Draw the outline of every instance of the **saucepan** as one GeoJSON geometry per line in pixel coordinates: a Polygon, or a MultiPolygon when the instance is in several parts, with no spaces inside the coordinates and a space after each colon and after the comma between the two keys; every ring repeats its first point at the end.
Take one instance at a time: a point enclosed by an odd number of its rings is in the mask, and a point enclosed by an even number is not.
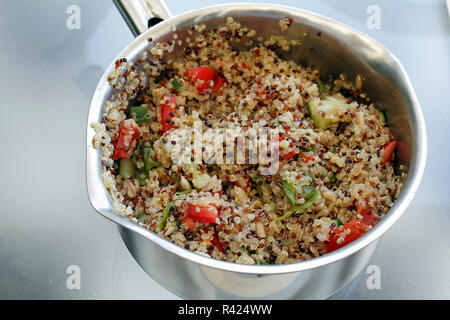
{"type": "MultiPolygon", "coordinates": [[[[275,299],[314,299],[328,297],[346,285],[360,273],[368,263],[383,235],[401,216],[414,196],[423,174],[426,160],[426,129],[420,105],[406,72],[397,58],[384,47],[368,36],[340,23],[316,14],[296,8],[278,5],[248,3],[213,6],[172,16],[163,2],[147,0],[114,0],[116,5],[136,38],[113,60],[100,80],[93,96],[88,117],[87,138],[87,188],[90,200],[96,211],[117,224],[121,237],[132,255],[143,269],[164,287],[180,297],[194,299],[246,298],[275,299]],[[109,195],[101,179],[103,170],[100,151],[93,148],[92,141],[95,133],[90,124],[101,120],[105,103],[114,92],[107,82],[108,75],[114,68],[114,62],[122,57],[130,61],[137,61],[144,50],[158,41],[167,41],[175,32],[181,41],[186,37],[189,26],[196,24],[203,24],[212,29],[224,23],[227,17],[232,17],[243,25],[255,30],[263,39],[273,35],[282,35],[288,39],[301,39],[302,45],[279,54],[285,59],[291,59],[300,64],[318,68],[324,78],[344,73],[351,79],[358,74],[362,76],[364,89],[376,105],[381,105],[387,110],[389,127],[399,142],[397,153],[398,161],[408,165],[408,174],[401,193],[384,219],[361,238],[338,250],[320,257],[296,263],[283,265],[245,265],[216,260],[190,251],[173,244],[115,212],[109,195]],[[294,22],[287,31],[282,32],[279,27],[279,19],[292,18],[294,22]]],[[[183,51],[182,46],[173,52],[174,57],[183,51]]]]}

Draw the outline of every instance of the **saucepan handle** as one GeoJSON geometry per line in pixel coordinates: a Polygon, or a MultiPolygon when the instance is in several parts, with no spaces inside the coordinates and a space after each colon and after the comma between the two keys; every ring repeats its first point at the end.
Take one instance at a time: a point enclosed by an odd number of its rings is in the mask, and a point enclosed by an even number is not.
{"type": "Polygon", "coordinates": [[[152,26],[163,20],[172,16],[172,14],[166,5],[163,0],[113,0],[113,2],[117,8],[135,37],[142,33],[152,26]]]}

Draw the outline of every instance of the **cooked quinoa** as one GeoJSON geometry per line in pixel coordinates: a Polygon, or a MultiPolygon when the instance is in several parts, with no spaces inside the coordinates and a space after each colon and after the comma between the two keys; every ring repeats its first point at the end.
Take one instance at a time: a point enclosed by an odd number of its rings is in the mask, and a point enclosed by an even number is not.
{"type": "MultiPolygon", "coordinates": [[[[297,46],[301,50],[301,41],[272,37],[256,44],[251,40],[258,35],[229,17],[223,26],[209,32],[204,25],[190,27],[185,45],[176,37],[164,43],[151,44],[136,63],[121,58],[107,80],[118,91],[105,103],[102,122],[91,124],[96,131],[93,146],[102,150],[103,181],[111,196],[114,210],[183,248],[218,259],[245,264],[274,264],[291,263],[319,256],[345,245],[369,230],[386,215],[401,190],[407,169],[400,165],[394,170],[395,140],[385,123],[387,117],[374,106],[362,90],[362,78],[348,79],[344,74],[323,84],[318,71],[280,58],[275,51],[297,46]],[[262,128],[278,130],[279,160],[277,172],[270,175],[262,174],[266,166],[247,162],[242,164],[210,163],[190,164],[173,160],[173,149],[187,137],[178,130],[195,133],[194,125],[200,121],[203,129],[216,130],[215,134],[203,136],[201,141],[204,152],[208,153],[208,146],[227,129],[240,128],[245,132],[262,128]],[[245,39],[250,46],[246,51],[235,51],[229,43],[245,39]],[[182,57],[168,61],[164,55],[175,50],[184,50],[182,57]]],[[[278,24],[285,31],[294,22],[287,17],[278,24]]]]}

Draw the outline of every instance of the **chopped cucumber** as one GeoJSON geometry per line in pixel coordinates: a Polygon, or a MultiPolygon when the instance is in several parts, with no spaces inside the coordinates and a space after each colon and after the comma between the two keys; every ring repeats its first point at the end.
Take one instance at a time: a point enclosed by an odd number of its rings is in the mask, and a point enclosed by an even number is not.
{"type": "Polygon", "coordinates": [[[308,104],[308,111],[312,120],[314,124],[315,128],[327,128],[331,126],[336,125],[340,122],[339,116],[342,110],[345,108],[346,104],[345,100],[343,99],[332,97],[328,97],[323,99],[318,99],[318,98],[311,100],[308,104]]]}
{"type": "Polygon", "coordinates": [[[342,225],[342,222],[338,219],[333,219],[331,223],[331,226],[336,228],[342,225]]]}
{"type": "Polygon", "coordinates": [[[124,179],[128,179],[134,177],[135,177],[136,171],[136,167],[134,163],[131,159],[122,158],[121,160],[120,158],[120,166],[119,168],[120,172],[120,176],[124,179]]]}
{"type": "Polygon", "coordinates": [[[175,90],[178,91],[180,90],[181,86],[178,80],[177,79],[173,79],[171,83],[175,90]]]}
{"type": "Polygon", "coordinates": [[[329,181],[332,185],[333,184],[337,182],[337,174],[333,172],[329,179],[329,181]]]}
{"type": "Polygon", "coordinates": [[[380,119],[382,123],[386,123],[387,121],[387,117],[385,111],[378,110],[379,116],[380,119]]]}
{"type": "Polygon", "coordinates": [[[136,123],[140,123],[149,121],[150,119],[150,115],[148,110],[146,106],[135,106],[130,108],[130,116],[136,123]]]}
{"type": "Polygon", "coordinates": [[[142,151],[142,156],[147,176],[148,176],[150,170],[155,167],[161,165],[161,163],[157,161],[152,161],[152,152],[153,152],[152,148],[148,147],[144,147],[142,151]]]}
{"type": "Polygon", "coordinates": [[[199,189],[200,190],[204,188],[211,182],[213,178],[206,173],[202,173],[204,174],[194,175],[192,182],[195,188],[199,189]]]}
{"type": "Polygon", "coordinates": [[[317,80],[319,93],[322,95],[329,94],[330,90],[328,88],[320,79],[319,77],[317,80]]]}
{"type": "Polygon", "coordinates": [[[174,201],[170,201],[166,206],[164,209],[162,214],[163,216],[162,220],[158,226],[159,230],[162,231],[165,227],[166,225],[171,211],[175,210],[175,203],[174,201]]]}
{"type": "Polygon", "coordinates": [[[256,187],[258,194],[262,200],[264,197],[264,195],[262,187],[262,183],[263,179],[261,177],[257,176],[250,176],[256,187]]]}
{"type": "Polygon", "coordinates": [[[216,176],[212,176],[212,177],[207,173],[206,172],[202,173],[199,171],[198,165],[194,164],[188,164],[184,166],[184,168],[185,172],[190,173],[191,173],[193,177],[192,179],[192,183],[194,187],[198,190],[202,190],[203,189],[207,186],[212,183],[216,180],[216,176]]]}

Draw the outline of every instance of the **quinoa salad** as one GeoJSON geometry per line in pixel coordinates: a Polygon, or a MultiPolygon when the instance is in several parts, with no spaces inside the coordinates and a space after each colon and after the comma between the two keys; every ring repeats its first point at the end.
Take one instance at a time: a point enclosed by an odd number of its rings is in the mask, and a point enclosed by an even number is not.
{"type": "MultiPolygon", "coordinates": [[[[90,124],[96,133],[92,145],[102,153],[103,181],[111,197],[114,210],[171,242],[199,254],[226,261],[245,264],[286,264],[314,258],[341,248],[369,231],[386,215],[401,191],[408,169],[403,165],[394,165],[397,142],[386,124],[387,118],[383,109],[376,108],[363,90],[363,79],[359,75],[351,79],[343,74],[333,80],[315,70],[281,58],[279,52],[294,47],[302,51],[301,40],[287,40],[280,36],[260,39],[257,34],[230,17],[218,28],[208,31],[204,25],[191,26],[183,42],[175,35],[167,42],[155,43],[149,38],[149,46],[138,61],[117,60],[108,80],[115,92],[105,104],[102,121],[90,124]],[[240,129],[243,137],[249,137],[250,133],[271,130],[266,143],[277,145],[267,153],[276,159],[276,170],[267,173],[271,163],[250,162],[250,140],[243,142],[240,154],[224,147],[230,129],[240,129]],[[234,41],[247,41],[247,49],[238,51],[230,44],[234,41]],[[200,153],[187,148],[197,134],[200,153]],[[210,146],[217,146],[217,140],[223,148],[223,156],[210,146]],[[172,59],[170,54],[181,49],[182,55],[172,59]],[[236,161],[239,154],[244,161],[236,161]]],[[[282,31],[287,30],[294,20],[287,18],[278,23],[282,31]]]]}

